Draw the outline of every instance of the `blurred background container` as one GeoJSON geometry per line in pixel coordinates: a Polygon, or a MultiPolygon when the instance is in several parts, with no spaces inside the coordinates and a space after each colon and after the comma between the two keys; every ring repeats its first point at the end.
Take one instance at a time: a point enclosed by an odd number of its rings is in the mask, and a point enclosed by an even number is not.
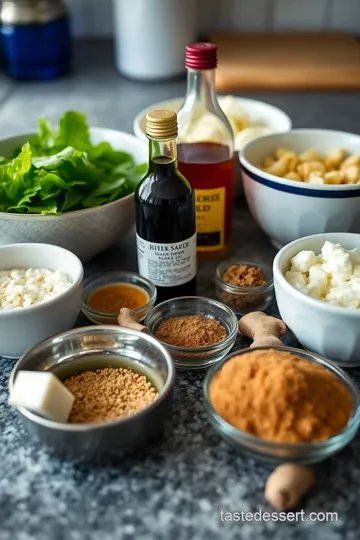
{"type": "MultiPolygon", "coordinates": [[[[271,32],[293,30],[317,31],[330,30],[343,30],[360,33],[360,0],[191,0],[198,13],[197,20],[197,31],[199,35],[205,36],[210,33],[220,31],[241,31],[254,32],[267,31],[271,32]]],[[[72,17],[75,35],[90,37],[112,37],[114,32],[113,2],[118,0],[68,0],[69,7],[72,17]]],[[[131,0],[125,1],[132,10],[135,3],[131,0]]],[[[146,0],[150,6],[156,3],[152,0],[146,0]]],[[[182,5],[187,3],[179,0],[177,4],[182,5]]]]}
{"type": "Polygon", "coordinates": [[[186,44],[195,40],[197,27],[196,12],[196,0],[114,0],[115,45],[117,69],[123,74],[132,78],[145,80],[169,78],[184,73],[184,52],[186,44]]]}
{"type": "MultiPolygon", "coordinates": [[[[38,0],[0,0],[2,24],[0,35],[0,50],[2,36],[5,67],[9,75],[18,78],[52,78],[67,72],[70,64],[70,47],[68,10],[70,14],[72,34],[76,37],[97,38],[115,38],[115,61],[117,70],[134,79],[147,80],[166,79],[183,73],[183,53],[185,44],[200,38],[216,38],[219,32],[236,32],[239,39],[247,33],[265,33],[269,35],[280,32],[315,32],[344,31],[360,34],[360,0],[38,0]]],[[[243,60],[231,74],[242,73],[243,64],[254,65],[254,58],[248,53],[252,46],[237,42],[237,56],[243,60]]],[[[343,59],[354,55],[353,64],[357,63],[357,53],[353,46],[348,55],[346,49],[339,64],[344,64],[343,59]]],[[[220,64],[221,70],[226,64],[223,49],[219,40],[220,64]]],[[[222,73],[218,72],[218,90],[229,91],[225,84],[221,86],[222,73]]],[[[276,57],[268,49],[268,55],[276,65],[276,57]]],[[[246,88],[240,80],[241,92],[246,88]]],[[[261,47],[265,54],[267,48],[261,47]]],[[[307,50],[302,55],[307,57],[307,50]]]]}
{"type": "Polygon", "coordinates": [[[71,48],[70,43],[70,30],[67,6],[62,0],[3,0],[0,4],[0,51],[2,55],[2,59],[6,72],[12,77],[18,79],[52,79],[68,72],[70,67],[71,48]]]}

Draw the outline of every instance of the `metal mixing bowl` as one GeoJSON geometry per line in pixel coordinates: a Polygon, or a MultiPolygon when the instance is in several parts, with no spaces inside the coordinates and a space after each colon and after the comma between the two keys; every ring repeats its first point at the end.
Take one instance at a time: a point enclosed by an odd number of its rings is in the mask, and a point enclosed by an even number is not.
{"type": "Polygon", "coordinates": [[[170,355],[160,343],[150,336],[131,329],[113,326],[92,326],[72,330],[41,342],[22,356],[15,366],[10,376],[9,387],[11,391],[18,372],[22,370],[44,371],[51,370],[61,379],[89,369],[95,369],[107,367],[127,367],[146,375],[158,390],[158,396],[151,404],[136,414],[119,420],[89,424],[58,423],[46,419],[23,408],[18,409],[25,428],[35,441],[62,457],[73,459],[81,459],[101,455],[122,454],[130,451],[154,435],[158,433],[169,410],[169,402],[175,377],[175,368],[170,355]]]}

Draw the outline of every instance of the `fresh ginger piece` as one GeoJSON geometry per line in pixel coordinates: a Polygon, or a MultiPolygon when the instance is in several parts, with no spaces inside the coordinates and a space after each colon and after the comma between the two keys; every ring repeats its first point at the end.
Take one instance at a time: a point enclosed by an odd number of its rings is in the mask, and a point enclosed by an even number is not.
{"type": "Polygon", "coordinates": [[[277,467],[268,478],[265,487],[265,498],[272,506],[278,510],[288,510],[297,506],[300,501],[310,489],[314,483],[314,473],[312,469],[304,465],[290,463],[286,463],[277,467]]]}

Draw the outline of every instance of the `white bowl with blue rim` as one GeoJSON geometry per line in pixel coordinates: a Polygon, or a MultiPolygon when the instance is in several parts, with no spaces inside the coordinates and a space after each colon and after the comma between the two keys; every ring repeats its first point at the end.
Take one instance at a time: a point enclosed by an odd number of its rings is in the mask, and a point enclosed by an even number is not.
{"type": "Polygon", "coordinates": [[[332,232],[345,232],[360,233],[360,184],[338,185],[316,185],[290,180],[264,172],[260,167],[266,157],[273,157],[277,148],[287,148],[299,153],[314,147],[320,154],[325,154],[335,148],[342,148],[346,153],[360,155],[360,135],[330,130],[299,129],[284,133],[272,134],[250,141],[243,149],[240,156],[245,195],[251,212],[254,218],[278,249],[299,238],[316,234],[332,232]]]}

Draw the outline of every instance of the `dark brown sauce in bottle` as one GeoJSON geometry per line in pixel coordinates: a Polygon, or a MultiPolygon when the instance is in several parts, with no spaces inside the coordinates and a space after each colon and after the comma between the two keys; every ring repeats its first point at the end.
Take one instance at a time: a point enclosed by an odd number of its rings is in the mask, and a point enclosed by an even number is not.
{"type": "Polygon", "coordinates": [[[159,302],[179,296],[191,296],[196,294],[196,233],[194,192],[190,184],[178,170],[176,150],[176,136],[164,142],[150,140],[150,157],[149,170],[135,192],[137,241],[139,269],[141,275],[151,280],[157,288],[159,302]]]}

